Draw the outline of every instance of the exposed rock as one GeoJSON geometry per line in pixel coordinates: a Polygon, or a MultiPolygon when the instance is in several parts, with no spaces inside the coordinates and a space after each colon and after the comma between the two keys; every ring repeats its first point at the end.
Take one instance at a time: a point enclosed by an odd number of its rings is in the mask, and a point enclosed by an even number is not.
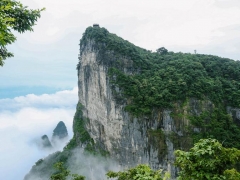
{"type": "Polygon", "coordinates": [[[112,92],[111,84],[108,77],[108,70],[117,58],[124,62],[122,69],[125,73],[131,74],[131,60],[124,57],[115,57],[114,52],[108,52],[103,55],[98,52],[97,46],[93,41],[89,41],[82,49],[81,55],[78,67],[79,103],[83,105],[82,111],[83,117],[87,119],[85,127],[96,145],[106,151],[124,167],[131,167],[141,163],[148,164],[155,169],[165,169],[171,172],[173,178],[176,174],[176,169],[173,165],[174,161],[174,152],[175,148],[187,149],[191,147],[192,143],[191,139],[186,133],[184,129],[189,124],[189,120],[185,117],[190,114],[195,115],[199,114],[206,109],[210,109],[214,106],[210,101],[206,100],[201,101],[194,99],[190,99],[186,105],[176,103],[175,109],[169,110],[168,109],[162,110],[154,109],[151,116],[137,118],[132,116],[127,112],[124,109],[126,103],[119,103],[114,96],[112,92]],[[171,114],[175,112],[186,115],[181,118],[174,118],[171,114]]]}
{"type": "Polygon", "coordinates": [[[60,121],[57,125],[55,129],[53,131],[52,139],[56,138],[61,139],[68,137],[68,132],[66,127],[63,121],[60,121]]]}
{"type": "Polygon", "coordinates": [[[41,138],[42,142],[41,143],[43,148],[52,148],[52,145],[50,141],[49,140],[48,136],[47,135],[43,135],[41,138]]]}

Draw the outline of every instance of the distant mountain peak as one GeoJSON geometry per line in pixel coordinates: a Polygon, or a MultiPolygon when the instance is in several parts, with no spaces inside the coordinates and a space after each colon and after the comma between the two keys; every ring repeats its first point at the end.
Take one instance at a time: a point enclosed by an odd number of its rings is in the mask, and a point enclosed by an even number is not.
{"type": "Polygon", "coordinates": [[[64,122],[62,121],[60,121],[57,125],[55,129],[53,130],[53,134],[52,138],[57,138],[62,139],[68,136],[68,132],[64,122]]]}
{"type": "Polygon", "coordinates": [[[42,141],[42,146],[45,148],[52,148],[52,145],[50,141],[49,140],[48,136],[46,135],[44,135],[41,137],[42,141]]]}

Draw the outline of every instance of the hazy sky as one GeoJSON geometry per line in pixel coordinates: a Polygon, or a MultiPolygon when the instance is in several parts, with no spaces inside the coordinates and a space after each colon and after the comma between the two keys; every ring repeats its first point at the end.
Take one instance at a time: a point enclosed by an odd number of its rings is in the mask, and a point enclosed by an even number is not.
{"type": "Polygon", "coordinates": [[[18,175],[22,177],[36,161],[45,154],[37,150],[30,143],[31,139],[39,136],[44,133],[51,135],[52,128],[61,120],[66,121],[70,132],[77,99],[77,77],[76,64],[78,63],[79,41],[86,28],[96,23],[123,38],[139,46],[153,51],[163,46],[170,51],[178,52],[180,51],[193,53],[195,49],[201,54],[211,54],[236,60],[240,60],[240,0],[234,0],[113,0],[20,0],[23,4],[33,8],[46,8],[33,31],[22,34],[16,34],[18,41],[7,48],[16,56],[6,60],[4,67],[0,67],[0,141],[5,145],[0,147],[0,179],[15,180],[18,175]]]}

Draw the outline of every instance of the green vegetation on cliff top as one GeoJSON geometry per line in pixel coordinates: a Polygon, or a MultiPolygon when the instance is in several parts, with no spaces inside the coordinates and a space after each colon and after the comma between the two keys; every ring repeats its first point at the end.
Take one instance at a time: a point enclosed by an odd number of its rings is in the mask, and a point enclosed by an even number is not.
{"type": "Polygon", "coordinates": [[[153,107],[161,109],[173,107],[173,103],[179,101],[184,102],[189,97],[191,97],[199,99],[208,98],[216,105],[226,105],[234,107],[240,107],[240,62],[228,59],[210,55],[206,55],[185,53],[178,53],[168,52],[163,54],[146,50],[136,46],[129,42],[115,35],[110,33],[104,28],[97,28],[89,27],[86,30],[81,40],[80,45],[83,50],[89,39],[95,42],[93,47],[97,49],[99,53],[113,51],[116,56],[119,55],[125,57],[133,62],[132,74],[125,74],[122,70],[117,67],[117,63],[112,65],[109,71],[113,85],[119,88],[129,103],[125,109],[135,115],[144,115],[151,114],[153,107]]]}

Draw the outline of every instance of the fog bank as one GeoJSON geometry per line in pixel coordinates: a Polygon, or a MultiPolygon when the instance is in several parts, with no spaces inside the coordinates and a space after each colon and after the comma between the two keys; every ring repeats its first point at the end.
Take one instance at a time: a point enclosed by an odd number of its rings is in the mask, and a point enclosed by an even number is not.
{"type": "Polygon", "coordinates": [[[23,179],[23,178],[38,159],[46,157],[48,154],[57,150],[61,150],[66,143],[66,140],[54,147],[53,149],[48,150],[43,150],[36,145],[35,140],[39,138],[40,139],[42,135],[46,134],[51,139],[53,131],[59,121],[63,121],[67,128],[70,139],[72,136],[72,123],[75,110],[78,99],[77,94],[77,88],[72,89],[74,90],[61,91],[51,94],[36,95],[32,94],[25,96],[16,97],[11,99],[0,99],[0,140],[1,144],[0,149],[0,179],[9,180],[23,179]]]}

